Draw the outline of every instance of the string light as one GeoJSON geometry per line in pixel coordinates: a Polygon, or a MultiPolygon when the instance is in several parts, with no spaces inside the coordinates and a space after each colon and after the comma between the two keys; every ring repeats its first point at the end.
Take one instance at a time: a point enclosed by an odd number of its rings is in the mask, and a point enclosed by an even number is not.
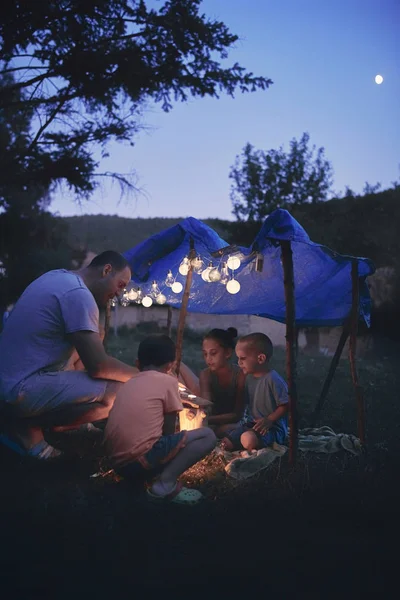
{"type": "Polygon", "coordinates": [[[142,305],[147,308],[153,305],[153,299],[148,295],[147,295],[143,298],[142,303],[142,305]]]}
{"type": "Polygon", "coordinates": [[[172,284],[173,286],[175,280],[174,278],[171,270],[169,270],[165,281],[165,285],[168,287],[172,287],[172,284]]]}
{"type": "Polygon", "coordinates": [[[225,285],[228,283],[229,279],[229,274],[227,264],[225,261],[222,266],[221,273],[220,283],[224,285],[225,285]]]}
{"type": "Polygon", "coordinates": [[[183,288],[183,287],[182,283],[176,281],[172,284],[171,288],[173,292],[177,294],[181,292],[183,288]]]}
{"type": "Polygon", "coordinates": [[[241,262],[239,258],[236,256],[229,256],[227,261],[227,265],[229,269],[233,270],[237,270],[240,266],[241,262]]]}
{"type": "Polygon", "coordinates": [[[201,276],[204,282],[210,282],[210,278],[209,277],[210,271],[214,268],[212,262],[210,262],[209,266],[205,269],[202,271],[201,276]]]}
{"type": "Polygon", "coordinates": [[[143,296],[142,292],[140,288],[138,288],[137,291],[137,296],[135,300],[134,301],[135,303],[140,304],[142,302],[142,298],[143,296]]]}
{"type": "Polygon", "coordinates": [[[135,301],[138,295],[137,290],[136,291],[133,287],[128,293],[128,297],[130,301],[135,301]]]}
{"type": "Polygon", "coordinates": [[[151,286],[150,296],[154,297],[155,298],[161,293],[159,288],[157,282],[154,280],[151,286]]]}
{"type": "Polygon", "coordinates": [[[156,298],[156,303],[160,305],[164,305],[166,302],[166,296],[164,294],[160,293],[156,298]]]}
{"type": "Polygon", "coordinates": [[[229,280],[226,286],[227,291],[231,294],[237,294],[240,290],[241,287],[239,282],[236,279],[232,278],[233,279],[229,280]]]}
{"type": "Polygon", "coordinates": [[[198,274],[201,274],[203,270],[203,265],[204,265],[203,261],[199,255],[192,260],[192,263],[193,271],[198,274]]]}
{"type": "Polygon", "coordinates": [[[219,272],[218,268],[211,268],[208,275],[210,283],[211,282],[216,282],[220,281],[221,277],[221,273],[219,272]]]}
{"type": "Polygon", "coordinates": [[[189,261],[187,257],[184,257],[180,265],[178,270],[181,275],[185,276],[188,274],[189,268],[189,261]]]}

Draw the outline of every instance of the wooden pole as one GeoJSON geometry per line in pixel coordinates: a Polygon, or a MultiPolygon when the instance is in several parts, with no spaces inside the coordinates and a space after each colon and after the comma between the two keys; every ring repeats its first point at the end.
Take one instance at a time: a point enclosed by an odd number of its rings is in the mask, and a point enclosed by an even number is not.
{"type": "Polygon", "coordinates": [[[311,426],[314,427],[316,423],[321,411],[330,388],[330,385],[332,381],[338,364],[344,347],[347,339],[349,335],[349,322],[347,321],[344,326],[334,355],[332,359],[330,367],[326,378],[319,398],[311,418],[311,426]]]}
{"type": "Polygon", "coordinates": [[[167,334],[170,338],[171,337],[172,325],[172,307],[169,305],[167,309],[167,334]]]}
{"type": "Polygon", "coordinates": [[[363,392],[363,388],[359,385],[358,376],[356,368],[356,348],[359,313],[359,288],[358,265],[357,259],[353,259],[351,268],[352,288],[352,304],[350,330],[349,357],[352,380],[355,392],[357,411],[357,415],[358,437],[364,446],[366,439],[365,414],[365,405],[363,392]]]}
{"type": "Polygon", "coordinates": [[[289,424],[290,428],[289,445],[289,461],[293,466],[296,461],[298,438],[298,421],[297,398],[296,375],[296,350],[295,297],[294,283],[293,256],[290,241],[284,240],[280,242],[284,277],[284,286],[286,310],[286,369],[288,384],[289,406],[289,424]]]}
{"type": "Polygon", "coordinates": [[[192,261],[196,256],[193,239],[191,237],[190,242],[190,248],[188,257],[189,261],[189,269],[186,278],[184,290],[177,328],[176,345],[176,374],[179,378],[180,366],[182,358],[183,338],[189,297],[193,274],[193,270],[192,261]]]}
{"type": "Polygon", "coordinates": [[[106,306],[105,313],[105,321],[104,332],[105,330],[103,342],[104,347],[106,347],[107,340],[109,332],[111,315],[111,303],[112,302],[108,301],[106,306]]]}

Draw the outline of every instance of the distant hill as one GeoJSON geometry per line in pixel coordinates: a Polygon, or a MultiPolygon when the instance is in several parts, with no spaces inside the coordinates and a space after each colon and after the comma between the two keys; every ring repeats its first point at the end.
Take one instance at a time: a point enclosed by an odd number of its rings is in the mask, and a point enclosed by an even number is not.
{"type": "MultiPolygon", "coordinates": [[[[378,267],[385,266],[397,266],[400,262],[400,236],[398,231],[400,222],[400,187],[367,196],[336,199],[321,203],[294,208],[292,214],[305,229],[312,241],[323,244],[342,254],[370,257],[378,267]]],[[[96,253],[112,248],[122,253],[153,235],[180,222],[183,219],[161,218],[124,218],[116,216],[94,215],[61,218],[69,224],[69,240],[72,245],[85,248],[96,253]]],[[[220,236],[228,242],[248,245],[252,242],[260,227],[259,223],[238,223],[216,219],[205,219],[204,222],[217,231],[220,236]]]]}
{"type": "MultiPolygon", "coordinates": [[[[70,217],[61,217],[69,226],[69,243],[75,247],[82,247],[94,252],[98,253],[108,249],[113,249],[120,252],[126,251],[155,234],[180,222],[182,218],[124,218],[113,215],[85,215],[70,217]]],[[[228,235],[228,222],[216,219],[206,219],[205,222],[216,231],[225,240],[228,235]]]]}

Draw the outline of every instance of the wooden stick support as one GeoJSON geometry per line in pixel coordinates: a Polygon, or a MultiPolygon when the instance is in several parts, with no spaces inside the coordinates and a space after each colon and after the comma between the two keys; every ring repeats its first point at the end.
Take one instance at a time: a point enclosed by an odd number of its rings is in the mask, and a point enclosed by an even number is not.
{"type": "Polygon", "coordinates": [[[349,355],[351,374],[355,393],[357,412],[357,417],[358,435],[360,442],[364,445],[366,441],[365,408],[363,389],[359,384],[356,366],[356,348],[359,313],[359,288],[358,265],[357,258],[352,261],[351,273],[352,285],[352,304],[351,313],[350,332],[349,355]]]}
{"type": "Polygon", "coordinates": [[[286,310],[286,371],[288,383],[289,407],[289,425],[290,429],[289,442],[289,461],[293,466],[296,461],[298,441],[298,420],[297,397],[296,374],[296,332],[295,299],[293,262],[293,256],[290,241],[284,240],[280,242],[284,277],[284,287],[286,310]]]}
{"type": "Polygon", "coordinates": [[[193,275],[193,268],[192,261],[196,256],[193,239],[191,237],[190,242],[190,248],[188,257],[189,261],[189,269],[186,278],[182,301],[177,327],[176,346],[176,367],[175,371],[178,378],[179,377],[180,367],[182,357],[183,337],[187,313],[187,309],[193,275]]]}
{"type": "Polygon", "coordinates": [[[169,305],[167,309],[167,334],[170,338],[171,337],[172,327],[172,307],[169,305]]]}
{"type": "Polygon", "coordinates": [[[319,398],[311,418],[311,426],[315,427],[317,421],[322,409],[329,391],[330,387],[332,381],[344,347],[347,339],[349,335],[349,321],[347,321],[344,326],[334,355],[332,359],[330,367],[326,378],[319,398]]]}

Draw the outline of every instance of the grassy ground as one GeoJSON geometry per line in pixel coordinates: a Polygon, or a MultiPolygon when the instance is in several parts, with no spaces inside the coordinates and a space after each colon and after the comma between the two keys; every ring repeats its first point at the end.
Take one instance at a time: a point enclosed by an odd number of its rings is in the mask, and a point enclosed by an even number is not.
{"type": "MultiPolygon", "coordinates": [[[[0,501],[2,558],[0,565],[2,588],[12,590],[13,598],[134,597],[141,591],[158,593],[169,589],[195,597],[206,590],[208,597],[227,596],[234,598],[253,593],[279,594],[280,599],[295,598],[364,597],[382,597],[391,598],[387,580],[397,574],[398,496],[400,406],[398,402],[398,348],[385,347],[378,357],[358,361],[360,383],[364,385],[368,420],[368,451],[362,458],[343,453],[327,456],[301,455],[295,468],[290,468],[285,458],[255,478],[240,484],[228,479],[219,460],[204,461],[184,475],[185,481],[203,490],[208,500],[200,507],[188,508],[150,505],[142,492],[116,479],[101,458],[101,449],[86,441],[56,440],[66,448],[84,456],[57,467],[31,465],[1,449],[2,488],[0,501]]],[[[347,359],[342,358],[320,422],[340,432],[356,433],[355,405],[347,359]]],[[[304,423],[313,408],[329,365],[327,357],[299,355],[298,386],[301,414],[304,423]]],[[[149,332],[147,327],[109,338],[109,352],[132,364],[139,340],[149,332]]],[[[202,366],[200,338],[189,333],[184,346],[184,361],[197,372],[202,366]]],[[[274,367],[284,374],[284,354],[276,351],[274,367]]]]}

